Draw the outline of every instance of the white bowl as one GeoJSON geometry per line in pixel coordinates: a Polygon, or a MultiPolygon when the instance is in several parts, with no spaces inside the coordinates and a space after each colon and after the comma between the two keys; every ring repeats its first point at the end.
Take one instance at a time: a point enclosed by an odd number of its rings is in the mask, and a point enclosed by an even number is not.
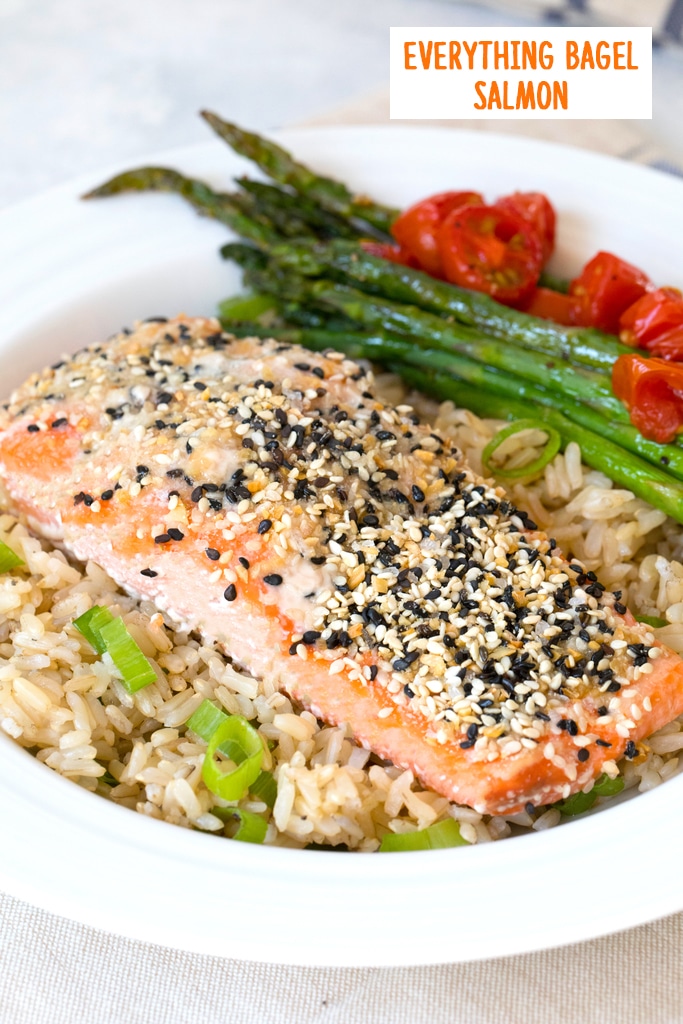
{"type": "MultiPolygon", "coordinates": [[[[402,965],[459,961],[523,952],[585,939],[643,922],[683,908],[682,835],[683,778],[677,777],[656,789],[550,831],[479,846],[396,856],[354,855],[257,847],[171,826],[112,805],[54,774],[0,734],[0,801],[4,816],[0,854],[0,886],[16,896],[101,929],[192,951],[251,960],[316,965],[402,965]]],[[[0,353],[5,393],[30,371],[62,353],[109,335],[134,319],[159,314],[205,314],[238,285],[237,275],[216,254],[226,229],[197,216],[172,196],[136,196],[83,204],[77,196],[121,168],[116,166],[0,213],[0,353]]],[[[559,247],[554,269],[570,273],[602,247],[642,266],[658,283],[683,284],[683,183],[664,175],[582,151],[503,136],[420,128],[345,128],[282,133],[279,140],[303,159],[388,203],[404,204],[445,188],[474,188],[492,196],[515,190],[545,190],[559,209],[559,247]]],[[[168,164],[224,187],[248,167],[217,142],[139,160],[168,164]]]]}

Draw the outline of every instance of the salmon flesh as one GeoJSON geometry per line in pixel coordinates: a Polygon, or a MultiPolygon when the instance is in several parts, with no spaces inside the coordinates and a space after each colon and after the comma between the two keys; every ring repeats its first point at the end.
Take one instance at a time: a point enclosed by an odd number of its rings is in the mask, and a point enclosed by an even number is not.
{"type": "Polygon", "coordinates": [[[683,712],[683,660],[666,648],[582,565],[567,562],[554,543],[488,481],[474,475],[452,443],[421,423],[410,407],[383,404],[366,369],[336,353],[317,354],[272,340],[232,338],[212,319],[179,317],[171,321],[154,320],[81,352],[30,378],[0,411],[0,476],[5,504],[28,517],[31,527],[82,561],[95,560],[129,593],[152,600],[175,620],[220,644],[234,661],[258,677],[267,677],[326,723],[348,724],[357,742],[414,773],[424,784],[451,800],[494,815],[556,802],[585,787],[602,772],[615,773],[619,756],[640,756],[644,738],[683,712]]]}

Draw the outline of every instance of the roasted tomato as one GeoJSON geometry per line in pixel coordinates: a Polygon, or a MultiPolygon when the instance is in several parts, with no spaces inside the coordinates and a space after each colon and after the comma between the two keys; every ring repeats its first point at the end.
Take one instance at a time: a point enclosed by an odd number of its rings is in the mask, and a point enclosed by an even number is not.
{"type": "Polygon", "coordinates": [[[551,320],[559,324],[568,325],[572,323],[570,315],[571,300],[569,296],[554,290],[538,286],[533,292],[529,303],[523,307],[525,312],[531,315],[551,320]]]}
{"type": "Polygon", "coordinates": [[[437,241],[437,234],[441,225],[450,213],[464,205],[481,204],[483,200],[480,194],[468,191],[452,191],[434,195],[419,202],[402,213],[393,224],[391,230],[393,236],[399,244],[414,255],[423,269],[434,276],[442,276],[442,266],[437,241]]]}
{"type": "Polygon", "coordinates": [[[663,359],[674,362],[683,362],[683,327],[678,327],[666,332],[655,339],[648,345],[649,350],[655,355],[663,359]]]}
{"type": "Polygon", "coordinates": [[[497,200],[496,205],[504,209],[520,215],[532,225],[540,238],[543,250],[543,259],[544,263],[549,259],[554,249],[556,220],[555,210],[549,200],[544,194],[536,192],[517,192],[497,200]]]}
{"type": "Polygon", "coordinates": [[[542,264],[542,246],[536,232],[526,220],[518,214],[497,207],[480,204],[460,207],[449,214],[439,230],[438,240],[445,277],[450,282],[478,291],[486,292],[500,302],[511,305],[522,305],[529,299],[538,280],[542,264]]]}
{"type": "Polygon", "coordinates": [[[417,259],[408,251],[401,246],[372,240],[362,240],[360,244],[363,249],[369,254],[383,258],[396,263],[411,267],[414,269],[422,269],[417,259]]]}
{"type": "Polygon", "coordinates": [[[623,343],[655,351],[659,340],[676,333],[683,339],[683,296],[679,290],[673,288],[665,287],[646,293],[626,310],[619,319],[620,337],[623,343]]]}
{"type": "Polygon", "coordinates": [[[583,326],[592,326],[614,334],[619,333],[619,319],[626,309],[646,293],[651,284],[645,274],[637,268],[608,252],[601,251],[587,263],[578,277],[572,281],[570,286],[572,323],[583,326]]]}
{"type": "Polygon", "coordinates": [[[615,362],[612,375],[612,384],[615,395],[628,407],[631,421],[645,438],[661,443],[668,443],[674,440],[683,427],[683,366],[657,358],[646,358],[635,353],[631,355],[622,355],[615,362]]]}

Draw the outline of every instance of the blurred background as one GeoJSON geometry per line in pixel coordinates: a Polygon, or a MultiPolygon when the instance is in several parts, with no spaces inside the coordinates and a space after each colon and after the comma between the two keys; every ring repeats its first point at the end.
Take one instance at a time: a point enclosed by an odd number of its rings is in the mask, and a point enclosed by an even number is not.
{"type": "Polygon", "coordinates": [[[96,171],[121,160],[122,164],[155,150],[209,139],[209,132],[196,115],[202,106],[258,130],[311,123],[388,121],[388,28],[393,25],[528,25],[572,23],[653,24],[658,41],[654,62],[654,116],[652,122],[485,122],[486,130],[506,130],[566,141],[677,170],[683,165],[683,0],[503,0],[497,3],[460,3],[443,0],[193,0],[122,0],[98,5],[90,0],[0,0],[0,127],[3,155],[0,165],[0,206],[15,202],[82,172],[96,171]]]}

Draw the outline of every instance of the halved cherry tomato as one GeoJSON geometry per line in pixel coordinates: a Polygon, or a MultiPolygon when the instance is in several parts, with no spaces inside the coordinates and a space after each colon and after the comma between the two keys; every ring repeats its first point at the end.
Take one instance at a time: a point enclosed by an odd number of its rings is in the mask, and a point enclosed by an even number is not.
{"type": "Polygon", "coordinates": [[[650,352],[663,359],[673,362],[683,362],[683,326],[682,326],[663,333],[647,345],[650,352]]]}
{"type": "Polygon", "coordinates": [[[449,214],[464,205],[480,204],[484,201],[480,194],[469,191],[450,191],[431,196],[415,204],[401,214],[392,225],[391,232],[396,241],[415,256],[423,269],[434,276],[442,276],[442,267],[437,242],[438,229],[449,214]]]}
{"type": "Polygon", "coordinates": [[[619,317],[647,291],[650,283],[645,274],[637,268],[610,253],[601,251],[587,263],[578,277],[571,282],[569,292],[572,298],[571,311],[572,323],[583,326],[594,326],[610,333],[619,333],[619,317]]]}
{"type": "Polygon", "coordinates": [[[549,259],[554,249],[556,218],[555,210],[545,194],[534,192],[523,193],[516,192],[497,200],[495,205],[518,214],[531,223],[540,238],[543,250],[543,259],[544,263],[549,259]]]}
{"type": "Polygon", "coordinates": [[[450,213],[439,230],[438,240],[445,276],[448,281],[475,290],[485,292],[501,302],[511,305],[520,305],[529,299],[538,280],[542,263],[542,245],[536,233],[527,220],[516,214],[498,207],[481,204],[462,207],[450,213]]]}
{"type": "Polygon", "coordinates": [[[675,288],[665,287],[648,292],[625,310],[619,321],[620,330],[619,335],[623,343],[650,349],[652,343],[662,336],[676,329],[683,330],[683,295],[675,288]]]}
{"type": "Polygon", "coordinates": [[[571,325],[570,311],[571,300],[568,295],[547,288],[537,287],[532,294],[529,304],[524,306],[524,312],[531,315],[551,320],[558,324],[571,325]]]}
{"type": "Polygon", "coordinates": [[[631,421],[644,437],[662,443],[672,442],[683,427],[683,366],[656,358],[647,358],[635,354],[619,356],[614,365],[612,375],[613,392],[628,408],[631,421]]]}
{"type": "Polygon", "coordinates": [[[414,269],[422,269],[417,259],[408,251],[401,246],[365,239],[360,242],[361,247],[368,253],[388,260],[396,263],[411,267],[414,269]]]}

